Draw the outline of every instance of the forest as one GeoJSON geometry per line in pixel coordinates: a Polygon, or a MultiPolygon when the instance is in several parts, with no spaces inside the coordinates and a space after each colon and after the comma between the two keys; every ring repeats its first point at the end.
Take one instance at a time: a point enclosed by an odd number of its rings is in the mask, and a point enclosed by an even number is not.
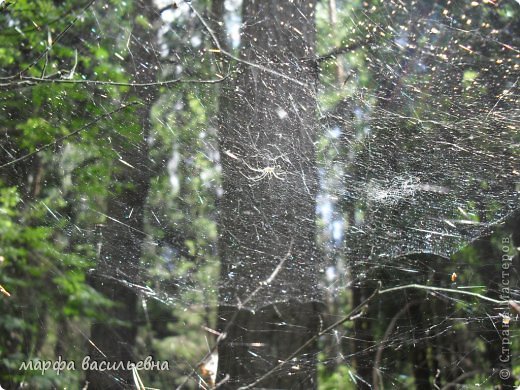
{"type": "Polygon", "coordinates": [[[520,389],[520,130],[520,0],[89,0],[0,0],[0,389],[314,389],[318,390],[391,389],[520,389]]]}

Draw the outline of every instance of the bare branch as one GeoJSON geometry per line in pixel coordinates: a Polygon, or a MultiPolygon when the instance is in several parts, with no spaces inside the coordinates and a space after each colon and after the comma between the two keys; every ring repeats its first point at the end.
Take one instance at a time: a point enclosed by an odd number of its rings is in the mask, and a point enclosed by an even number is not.
{"type": "Polygon", "coordinates": [[[375,390],[383,389],[383,382],[380,370],[380,366],[384,349],[385,349],[384,344],[394,330],[396,324],[398,319],[409,310],[411,306],[412,306],[417,304],[421,302],[416,300],[407,303],[398,313],[394,315],[387,328],[379,344],[374,361],[373,370],[373,385],[375,390]]]}
{"type": "Polygon", "coordinates": [[[47,77],[45,78],[39,77],[21,76],[19,81],[12,81],[5,83],[0,83],[0,87],[29,86],[42,83],[59,84],[76,84],[97,85],[110,86],[133,87],[167,86],[174,84],[187,83],[198,84],[215,84],[223,81],[229,76],[227,75],[221,78],[204,80],[196,79],[193,80],[189,79],[175,79],[162,81],[142,83],[120,82],[97,80],[75,80],[60,78],[51,78],[47,77]]]}
{"type": "Polygon", "coordinates": [[[394,287],[379,291],[379,294],[384,294],[389,292],[402,290],[409,289],[417,289],[433,291],[439,291],[456,294],[466,295],[476,297],[483,300],[493,303],[501,305],[507,305],[511,302],[507,300],[503,301],[494,299],[481,294],[475,293],[468,291],[446,288],[432,286],[428,286],[417,284],[410,284],[406,285],[394,287]]]}
{"type": "Polygon", "coordinates": [[[473,370],[475,371],[470,371],[463,374],[456,378],[451,382],[443,386],[441,390],[447,390],[451,388],[456,388],[458,383],[463,382],[463,381],[480,373],[479,370],[473,370]]]}
{"type": "Polygon", "coordinates": [[[365,41],[363,42],[356,42],[349,45],[344,46],[335,48],[329,52],[320,56],[318,56],[315,60],[319,63],[331,59],[335,59],[338,55],[349,53],[360,48],[362,48],[370,42],[365,41]]]}

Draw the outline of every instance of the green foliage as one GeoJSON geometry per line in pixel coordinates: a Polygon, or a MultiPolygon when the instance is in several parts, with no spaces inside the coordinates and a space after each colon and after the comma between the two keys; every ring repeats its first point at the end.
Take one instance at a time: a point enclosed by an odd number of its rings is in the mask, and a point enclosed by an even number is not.
{"type": "Polygon", "coordinates": [[[334,371],[327,370],[324,364],[319,364],[318,369],[318,376],[319,390],[353,390],[358,389],[354,381],[354,376],[355,370],[347,365],[342,364],[335,367],[334,371]]]}

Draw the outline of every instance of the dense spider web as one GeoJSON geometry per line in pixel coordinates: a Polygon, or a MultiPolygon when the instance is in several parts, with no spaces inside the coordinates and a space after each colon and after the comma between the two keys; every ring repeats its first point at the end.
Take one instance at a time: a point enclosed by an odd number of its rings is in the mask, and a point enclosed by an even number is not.
{"type": "MultiPolygon", "coordinates": [[[[296,272],[314,272],[317,283],[308,299],[322,299],[334,308],[329,315],[333,320],[345,315],[337,308],[352,303],[347,291],[352,287],[373,290],[380,279],[384,288],[416,284],[457,289],[466,283],[450,284],[450,273],[475,266],[463,259],[451,267],[451,258],[518,217],[520,181],[518,79],[520,75],[520,6],[517,1],[451,2],[364,2],[339,0],[319,3],[316,12],[318,37],[317,141],[318,196],[316,209],[318,254],[315,267],[296,272]],[[438,280],[434,275],[437,269],[445,274],[438,280]]],[[[220,160],[217,143],[215,91],[221,79],[233,76],[240,45],[240,1],[225,1],[224,23],[230,62],[227,69],[212,53],[219,51],[214,29],[218,22],[196,2],[178,2],[173,6],[157,4],[154,41],[141,41],[129,31],[104,23],[102,7],[91,7],[84,12],[97,18],[97,31],[86,33],[114,40],[114,53],[134,39],[141,47],[153,52],[158,64],[140,63],[139,57],[131,56],[138,73],[155,66],[158,79],[214,80],[216,85],[178,84],[155,92],[151,119],[155,126],[148,139],[150,162],[159,163],[163,173],[152,179],[143,230],[132,232],[145,240],[142,265],[128,274],[106,257],[98,277],[116,280],[139,293],[145,314],[149,304],[159,304],[186,324],[186,328],[204,325],[211,339],[218,290],[217,213],[221,190],[219,182],[220,160]],[[193,117],[206,109],[205,121],[193,117]]],[[[421,328],[400,320],[421,296],[403,293],[398,304],[382,296],[365,314],[368,322],[382,319],[389,323],[386,333],[360,350],[326,351],[325,366],[373,352],[385,382],[396,386],[402,383],[382,354],[387,347],[398,348],[425,340],[438,339],[462,323],[478,335],[478,325],[498,314],[478,305],[485,301],[434,289],[427,296],[435,309],[421,328]],[[375,314],[384,304],[392,309],[375,314]]],[[[276,188],[292,175],[302,174],[285,154],[260,150],[253,156],[238,156],[229,151],[253,186],[266,182],[276,188]],[[251,166],[249,157],[263,164],[251,166]]],[[[274,302],[301,300],[296,280],[276,280],[279,289],[286,283],[288,294],[273,297],[267,290],[288,258],[281,252],[279,266],[267,274],[252,273],[249,286],[235,286],[248,294],[235,304],[254,310],[274,302]]],[[[71,170],[93,156],[82,150],[81,139],[70,145],[41,151],[52,164],[71,170]]],[[[343,345],[356,337],[348,328],[340,327],[323,334],[323,345],[343,345]]],[[[104,86],[77,86],[88,92],[92,104],[109,113],[120,105],[98,102],[104,86]]],[[[78,194],[84,212],[106,222],[111,217],[94,201],[78,194]]],[[[179,358],[178,370],[187,375],[195,364],[194,354],[179,358]]],[[[74,228],[95,239],[93,218],[85,218],[89,223],[74,228]]],[[[482,287],[470,290],[498,299],[495,291],[482,287]]],[[[262,63],[246,64],[268,72],[278,71],[262,63]]],[[[206,344],[190,339],[196,352],[207,350],[206,344]]],[[[364,379],[349,368],[348,377],[355,383],[364,379]]],[[[104,147],[109,151],[118,134],[110,134],[104,147]]],[[[49,206],[49,225],[60,216],[49,206]]],[[[222,282],[227,286],[245,279],[230,277],[222,282]]],[[[18,91],[30,101],[30,85],[18,91]]],[[[289,196],[301,197],[302,188],[292,188],[289,196]]],[[[445,365],[451,367],[464,363],[464,356],[445,365]]],[[[60,119],[64,114],[55,109],[49,116],[60,119]]],[[[282,108],[273,114],[284,119],[287,114],[282,108]]],[[[75,35],[80,19],[66,34],[75,35]]],[[[139,144],[130,139],[129,146],[138,150],[139,144]]],[[[128,226],[126,220],[117,220],[123,229],[128,226]]],[[[115,150],[116,159],[128,164],[115,150]]],[[[448,347],[439,342],[440,354],[448,347]]],[[[166,322],[173,318],[152,319],[166,322]]]]}

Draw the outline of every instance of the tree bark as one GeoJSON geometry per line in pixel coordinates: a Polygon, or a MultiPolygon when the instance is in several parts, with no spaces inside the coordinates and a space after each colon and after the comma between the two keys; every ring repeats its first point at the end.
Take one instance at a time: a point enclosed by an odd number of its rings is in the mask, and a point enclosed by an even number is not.
{"type": "MultiPolygon", "coordinates": [[[[410,309],[410,323],[413,324],[414,332],[419,332],[418,337],[413,336],[415,342],[411,346],[411,359],[415,385],[417,390],[431,390],[432,388],[431,373],[427,353],[428,345],[427,340],[421,340],[424,327],[423,314],[425,310],[421,305],[413,305],[410,309]]],[[[420,299],[420,295],[416,292],[411,294],[415,301],[416,300],[420,299]]]]}
{"type": "MultiPolygon", "coordinates": [[[[221,259],[221,283],[218,327],[220,331],[218,380],[225,380],[221,387],[232,389],[252,383],[281,362],[319,331],[321,305],[317,291],[317,253],[315,243],[315,222],[316,196],[318,188],[314,144],[316,140],[315,115],[315,86],[317,71],[313,58],[315,49],[314,0],[287,2],[259,0],[246,0],[243,5],[243,22],[242,47],[236,76],[223,86],[220,99],[219,138],[224,193],[220,201],[219,248],[221,259]]],[[[258,382],[255,386],[285,389],[311,389],[316,387],[316,364],[317,346],[313,344],[279,370],[258,382]]]]}

